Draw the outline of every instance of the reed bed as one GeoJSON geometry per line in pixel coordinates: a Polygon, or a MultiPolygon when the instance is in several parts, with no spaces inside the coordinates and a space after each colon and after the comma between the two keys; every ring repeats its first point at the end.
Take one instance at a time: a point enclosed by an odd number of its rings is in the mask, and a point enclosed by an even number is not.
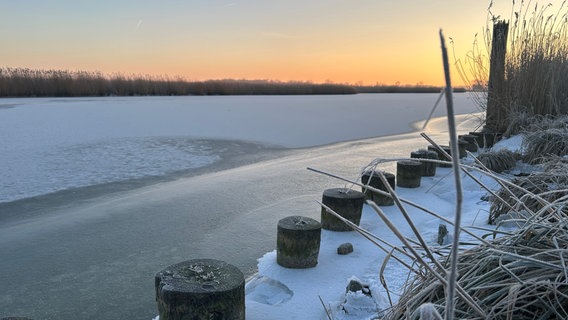
{"type": "MultiPolygon", "coordinates": [[[[566,319],[568,315],[568,280],[566,258],[568,243],[568,226],[565,221],[560,223],[534,223],[520,229],[512,235],[506,235],[493,240],[489,245],[482,244],[460,253],[458,260],[459,277],[457,282],[475,301],[485,311],[486,315],[480,315],[461,299],[456,299],[455,319],[566,319]]],[[[443,315],[445,303],[445,286],[428,272],[424,277],[415,277],[394,307],[390,309],[383,319],[410,319],[414,310],[419,310],[422,305],[429,304],[433,306],[443,315]]],[[[449,262],[442,260],[445,267],[449,262]]]]}
{"type": "Polygon", "coordinates": [[[199,81],[189,81],[181,77],[159,76],[135,74],[126,75],[118,73],[107,75],[97,72],[61,70],[49,70],[22,68],[0,68],[0,97],[53,97],[102,96],[190,95],[269,95],[320,94],[353,94],[358,93],[352,85],[328,83],[318,84],[307,82],[292,81],[286,82],[267,80],[238,80],[230,79],[199,81]]]}
{"type": "MultiPolygon", "coordinates": [[[[498,98],[499,105],[504,111],[505,119],[500,119],[499,128],[505,128],[502,133],[513,135],[523,131],[524,126],[521,119],[541,115],[551,115],[555,116],[568,114],[568,4],[565,0],[558,8],[548,4],[542,5],[529,1],[513,1],[509,21],[507,48],[505,59],[505,77],[503,85],[504,89],[498,98]]],[[[473,92],[473,99],[482,110],[486,110],[491,46],[493,25],[506,17],[493,13],[493,2],[491,1],[488,11],[486,25],[480,37],[476,33],[472,48],[464,58],[456,58],[454,63],[457,71],[469,90],[473,92]]]]}
{"type": "Polygon", "coordinates": [[[565,2],[559,7],[555,8],[549,4],[541,6],[528,3],[522,1],[514,8],[511,20],[511,28],[509,34],[509,43],[506,61],[506,80],[507,94],[504,103],[513,111],[523,111],[536,115],[556,115],[568,113],[568,8],[565,2]]]}

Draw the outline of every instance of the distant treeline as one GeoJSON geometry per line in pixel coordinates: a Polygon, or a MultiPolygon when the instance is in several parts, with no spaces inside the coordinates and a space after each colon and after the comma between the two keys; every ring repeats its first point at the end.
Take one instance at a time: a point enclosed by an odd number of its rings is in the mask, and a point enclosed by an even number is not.
{"type": "MultiPolygon", "coordinates": [[[[359,93],[437,93],[441,92],[442,88],[437,86],[415,85],[384,85],[380,85],[368,86],[354,86],[354,89],[359,93]]],[[[462,87],[456,87],[458,88],[453,88],[453,92],[466,92],[466,89],[462,87]]]]}
{"type": "Polygon", "coordinates": [[[307,82],[284,82],[269,80],[237,80],[227,79],[223,80],[189,81],[179,78],[116,74],[108,76],[98,72],[93,72],[58,70],[39,70],[24,68],[0,68],[0,97],[69,97],[92,96],[123,96],[176,95],[300,95],[333,94],[379,93],[440,92],[440,87],[414,86],[389,86],[385,85],[369,86],[355,86],[347,84],[336,84],[332,83],[318,84],[307,82]]]}

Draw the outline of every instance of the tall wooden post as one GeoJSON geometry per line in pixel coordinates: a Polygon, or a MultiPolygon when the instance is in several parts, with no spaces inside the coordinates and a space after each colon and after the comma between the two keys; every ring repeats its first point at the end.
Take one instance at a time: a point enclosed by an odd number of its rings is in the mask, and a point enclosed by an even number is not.
{"type": "Polygon", "coordinates": [[[501,133],[505,131],[507,124],[506,119],[509,106],[506,106],[504,96],[505,92],[504,88],[505,76],[505,61],[509,22],[501,20],[494,23],[493,27],[492,44],[490,62],[486,116],[485,131],[496,133],[501,133]]]}

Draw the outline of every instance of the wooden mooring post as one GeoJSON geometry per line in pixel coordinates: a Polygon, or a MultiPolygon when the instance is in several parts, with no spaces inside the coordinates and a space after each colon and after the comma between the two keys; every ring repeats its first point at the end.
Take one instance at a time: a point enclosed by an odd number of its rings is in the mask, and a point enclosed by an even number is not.
{"type": "MultiPolygon", "coordinates": [[[[362,214],[363,205],[365,201],[365,195],[361,192],[347,188],[332,188],[324,190],[322,197],[322,203],[326,205],[346,219],[357,225],[359,225],[362,214]]],[[[322,206],[321,213],[321,224],[323,229],[334,231],[352,231],[353,229],[345,223],[330,213],[324,208],[322,206]]]]}
{"type": "Polygon", "coordinates": [[[505,89],[505,62],[509,23],[503,20],[495,21],[493,26],[492,43],[490,62],[486,116],[486,121],[484,131],[494,133],[501,133],[505,131],[507,126],[506,120],[508,107],[505,103],[504,99],[505,89]]]}
{"type": "MultiPolygon", "coordinates": [[[[373,170],[371,170],[363,173],[361,177],[361,182],[366,186],[368,185],[374,188],[387,192],[387,188],[379,177],[379,173],[373,170]]],[[[392,197],[372,192],[365,187],[362,187],[362,191],[365,196],[365,200],[371,200],[375,202],[378,206],[389,206],[394,205],[394,201],[392,197]]],[[[391,188],[394,190],[396,186],[395,181],[395,175],[391,173],[387,172],[382,172],[391,188]]]]}
{"type": "Polygon", "coordinates": [[[155,279],[156,298],[160,320],[183,320],[187,319],[198,320],[223,319],[232,320],[245,320],[245,281],[243,273],[236,267],[220,260],[208,259],[194,259],[169,266],[156,274],[155,279]]]}
{"type": "Polygon", "coordinates": [[[278,231],[277,236],[277,263],[286,268],[311,268],[317,266],[321,239],[321,223],[308,217],[300,216],[290,216],[279,220],[277,227],[278,231]]]}

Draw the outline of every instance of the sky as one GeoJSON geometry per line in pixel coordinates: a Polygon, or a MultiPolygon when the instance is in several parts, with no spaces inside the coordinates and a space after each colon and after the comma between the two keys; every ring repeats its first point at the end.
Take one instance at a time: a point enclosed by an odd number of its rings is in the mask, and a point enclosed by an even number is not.
{"type": "MultiPolygon", "coordinates": [[[[152,1],[128,0],[32,0],[22,1],[0,0],[0,67],[27,67],[37,69],[54,69],[98,71],[108,74],[117,73],[179,76],[189,80],[224,79],[269,79],[273,80],[376,84],[443,84],[443,75],[438,31],[442,29],[446,38],[452,37],[457,57],[464,59],[477,34],[481,37],[487,21],[489,1],[449,0],[325,0],[174,0],[152,1]]],[[[510,17],[512,0],[504,1],[496,0],[493,9],[495,13],[510,17]]]]}

